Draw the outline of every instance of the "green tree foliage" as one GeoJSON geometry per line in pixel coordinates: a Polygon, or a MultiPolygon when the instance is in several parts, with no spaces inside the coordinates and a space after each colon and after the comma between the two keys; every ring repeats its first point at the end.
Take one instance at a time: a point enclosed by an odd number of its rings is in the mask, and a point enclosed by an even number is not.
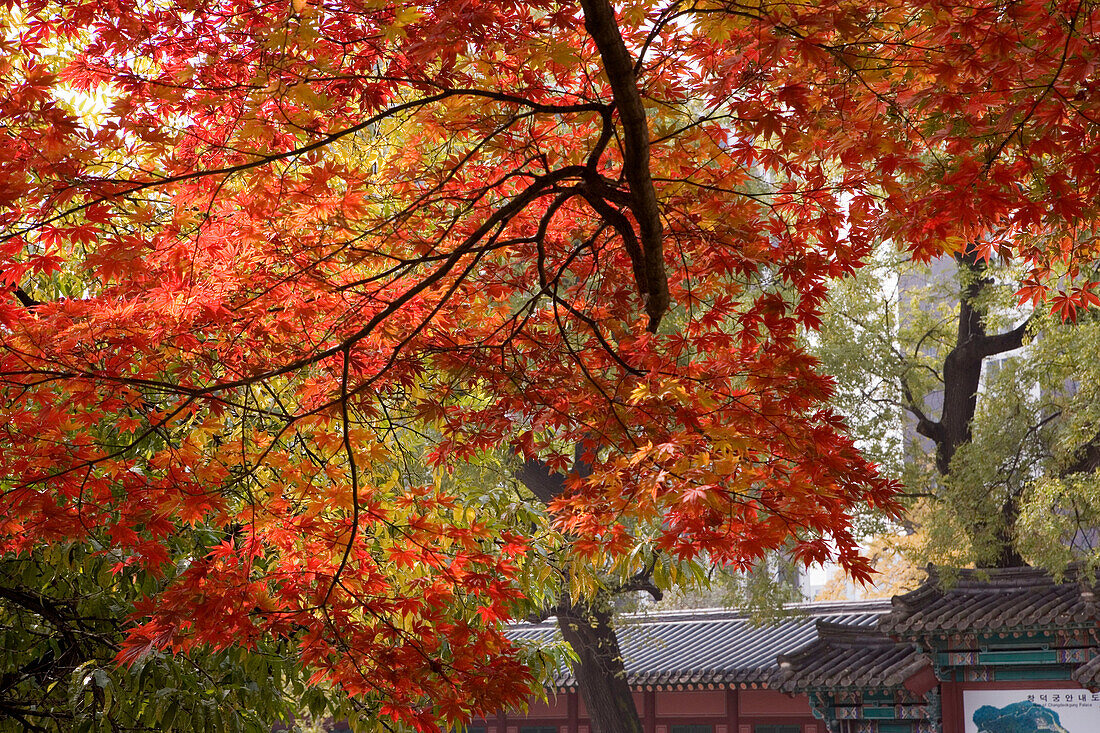
{"type": "MultiPolygon", "coordinates": [[[[985,565],[1043,564],[1056,570],[1077,559],[1096,564],[1095,529],[1100,523],[1097,474],[1100,456],[1100,320],[1094,310],[1078,310],[1069,321],[1063,313],[1019,303],[1017,272],[1009,263],[944,257],[929,264],[913,264],[883,249],[873,264],[851,279],[835,283],[823,327],[814,344],[826,370],[837,379],[836,401],[865,452],[905,486],[911,509],[900,528],[922,541],[904,543],[913,560],[985,565]]],[[[898,526],[879,526],[887,534],[898,526]]]]}
{"type": "Polygon", "coordinates": [[[119,559],[83,543],[47,545],[28,554],[0,559],[0,731],[14,733],[28,731],[270,731],[273,720],[290,723],[299,712],[312,706],[316,713],[354,714],[352,710],[330,707],[327,700],[306,690],[284,644],[270,641],[249,652],[239,648],[197,650],[187,656],[154,651],[126,668],[114,662],[123,639],[123,628],[135,602],[156,592],[172,574],[158,578],[138,569],[117,570],[113,567],[119,559]]]}

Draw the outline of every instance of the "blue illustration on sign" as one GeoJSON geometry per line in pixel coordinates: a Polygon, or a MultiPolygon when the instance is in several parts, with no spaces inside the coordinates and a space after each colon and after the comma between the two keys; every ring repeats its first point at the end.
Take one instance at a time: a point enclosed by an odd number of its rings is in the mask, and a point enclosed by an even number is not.
{"type": "Polygon", "coordinates": [[[1100,693],[1081,688],[1014,689],[994,688],[983,685],[981,689],[963,689],[963,733],[1100,733],[1100,693]]]}
{"type": "Polygon", "coordinates": [[[978,729],[978,733],[1071,733],[1062,724],[1058,714],[1046,707],[1029,700],[1025,700],[1000,708],[989,705],[982,706],[973,714],[973,721],[978,729]]]}

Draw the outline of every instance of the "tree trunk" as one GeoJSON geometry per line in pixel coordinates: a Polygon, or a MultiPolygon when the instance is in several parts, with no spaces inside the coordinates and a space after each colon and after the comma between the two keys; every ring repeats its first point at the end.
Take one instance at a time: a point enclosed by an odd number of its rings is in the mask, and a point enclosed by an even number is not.
{"type": "Polygon", "coordinates": [[[971,425],[976,411],[978,390],[982,372],[984,357],[977,349],[978,340],[986,336],[980,316],[971,306],[971,299],[980,292],[983,280],[979,279],[967,289],[960,303],[957,343],[945,359],[943,374],[944,385],[943,404],[940,421],[941,431],[936,447],[936,461],[937,469],[941,475],[948,475],[950,468],[950,463],[958,448],[971,441],[971,425]]]}
{"type": "MultiPolygon", "coordinates": [[[[644,733],[628,684],[610,608],[611,595],[605,591],[592,598],[571,602],[567,594],[552,612],[556,616],[563,637],[578,657],[573,667],[577,685],[589,714],[594,733],[644,733]]],[[[517,469],[515,476],[541,502],[548,504],[560,495],[565,485],[565,476],[549,470],[540,460],[528,460],[517,469]]],[[[587,475],[588,465],[583,459],[583,451],[577,446],[574,470],[580,476],[587,475]]],[[[649,590],[643,577],[633,588],[649,590]]]]}
{"type": "MultiPolygon", "coordinates": [[[[973,420],[976,412],[978,392],[985,358],[1022,347],[1027,328],[1027,321],[1008,332],[991,335],[987,333],[982,314],[975,305],[984,289],[992,285],[992,281],[985,273],[985,264],[969,254],[957,258],[959,268],[969,275],[970,279],[960,296],[956,344],[945,358],[942,374],[944,388],[941,413],[938,422],[929,419],[906,391],[911,410],[918,420],[917,431],[935,443],[937,473],[944,477],[950,476],[951,463],[959,448],[971,442],[973,420]]],[[[994,549],[981,564],[999,568],[1023,566],[1027,564],[1016,550],[1012,534],[1019,512],[1018,496],[1006,496],[999,512],[973,519],[966,528],[971,537],[993,537],[994,549]]]]}
{"type": "Polygon", "coordinates": [[[626,673],[606,597],[600,596],[592,600],[563,605],[558,611],[557,618],[563,637],[570,645],[578,657],[574,671],[578,687],[590,717],[593,733],[643,733],[643,728],[626,677],[626,673]]]}

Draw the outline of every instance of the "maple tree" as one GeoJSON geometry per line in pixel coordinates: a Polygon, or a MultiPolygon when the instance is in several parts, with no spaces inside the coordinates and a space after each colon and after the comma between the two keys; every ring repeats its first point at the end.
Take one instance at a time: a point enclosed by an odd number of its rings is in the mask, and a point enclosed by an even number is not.
{"type": "Polygon", "coordinates": [[[118,556],[117,569],[157,575],[174,565],[172,579],[140,603],[118,660],[130,665],[161,649],[183,654],[287,640],[316,683],[336,684],[367,713],[424,729],[523,700],[533,678],[499,627],[522,603],[533,544],[521,525],[472,507],[462,468],[495,451],[557,478],[545,514],[570,600],[592,591],[594,566],[627,578],[653,571],[653,557],[687,559],[701,555],[744,568],[781,545],[804,563],[834,555],[857,578],[868,572],[849,527],[853,511],[869,504],[892,510],[891,488],[858,453],[826,401],[832,388],[798,338],[818,326],[828,279],[849,276],[885,238],[921,257],[952,250],[1019,258],[1026,266],[1023,297],[1050,297],[1065,315],[1098,297],[1078,266],[1093,257],[1096,197],[1092,7],[1085,3],[816,2],[812,4],[699,2],[422,2],[54,2],[5,0],[0,31],[0,276],[11,295],[1,301],[0,551],[18,557],[50,543],[94,543],[118,556]],[[410,444],[432,471],[406,466],[410,444]],[[188,550],[170,540],[191,532],[188,550]]]}

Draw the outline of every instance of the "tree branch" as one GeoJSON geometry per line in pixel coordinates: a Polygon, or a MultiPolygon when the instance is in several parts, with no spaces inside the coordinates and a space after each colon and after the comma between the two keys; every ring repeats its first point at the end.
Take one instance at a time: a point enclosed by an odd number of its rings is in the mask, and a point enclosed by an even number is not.
{"type": "MultiPolygon", "coordinates": [[[[88,209],[97,203],[168,185],[211,176],[228,176],[281,161],[299,157],[311,152],[325,148],[342,139],[368,129],[377,123],[406,111],[423,107],[457,96],[472,96],[494,101],[526,107],[537,113],[556,114],[590,112],[604,113],[606,106],[599,103],[581,103],[557,105],[538,103],[522,97],[496,91],[471,88],[444,88],[442,92],[388,107],[354,125],[329,133],[310,143],[282,151],[256,155],[254,159],[243,163],[207,169],[147,180],[125,180],[101,179],[96,182],[117,184],[122,187],[105,195],[95,196],[86,201],[62,210],[51,216],[9,233],[0,234],[0,243],[28,234],[71,215],[88,209]]],[[[646,163],[648,169],[648,147],[646,163]]]]}
{"type": "Polygon", "coordinates": [[[544,462],[535,457],[524,462],[520,468],[515,471],[515,477],[528,488],[538,500],[548,505],[564,491],[565,477],[561,474],[550,470],[544,462]]]}
{"type": "Polygon", "coordinates": [[[1030,316],[1020,324],[1010,331],[1004,333],[984,336],[977,339],[975,346],[979,354],[983,358],[1003,353],[1017,349],[1023,346],[1025,336],[1034,316],[1030,316]]]}
{"type": "Polygon", "coordinates": [[[643,272],[643,281],[638,283],[649,319],[648,330],[655,333],[669,304],[668,282],[663,257],[662,223],[650,169],[649,132],[645,111],[638,88],[634,65],[620,32],[610,0],[581,0],[586,29],[599,50],[622,124],[624,133],[623,172],[633,197],[632,210],[638,223],[642,253],[641,268],[635,262],[635,271],[643,272]]]}
{"type": "Polygon", "coordinates": [[[13,293],[23,306],[28,309],[32,309],[43,304],[42,302],[37,300],[32,297],[21,287],[17,286],[13,286],[13,293]]]}
{"type": "Polygon", "coordinates": [[[903,375],[900,380],[904,401],[903,407],[917,420],[916,431],[920,434],[938,444],[943,438],[943,429],[940,423],[929,418],[919,406],[906,379],[903,375]]]}
{"type": "Polygon", "coordinates": [[[1074,453],[1073,461],[1064,469],[1060,473],[1061,478],[1076,474],[1092,472],[1100,469],[1100,430],[1092,438],[1077,449],[1074,453]]]}

